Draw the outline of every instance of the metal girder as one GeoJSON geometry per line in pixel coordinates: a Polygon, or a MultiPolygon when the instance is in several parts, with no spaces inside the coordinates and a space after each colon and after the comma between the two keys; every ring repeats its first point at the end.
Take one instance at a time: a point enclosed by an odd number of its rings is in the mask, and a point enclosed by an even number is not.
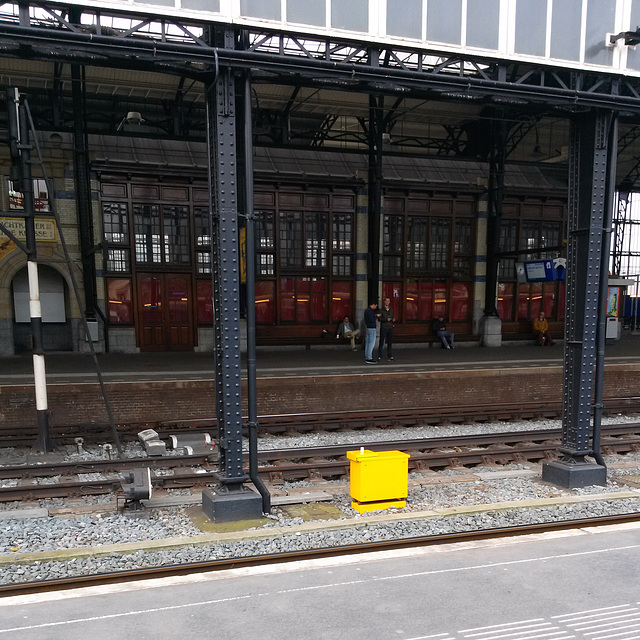
{"type": "Polygon", "coordinates": [[[498,272],[499,259],[498,255],[504,193],[504,176],[506,156],[506,143],[508,132],[507,121],[503,118],[491,120],[489,163],[489,194],[487,226],[487,260],[485,294],[484,315],[498,317],[496,302],[497,298],[498,272]]]}
{"type": "Polygon", "coordinates": [[[318,130],[316,131],[310,144],[311,147],[322,147],[327,139],[329,139],[330,131],[338,119],[338,116],[334,114],[328,114],[323,120],[318,130]]]}
{"type": "Polygon", "coordinates": [[[617,275],[621,275],[622,257],[624,250],[625,239],[628,229],[628,225],[630,220],[629,209],[630,191],[627,190],[618,192],[617,210],[613,221],[614,231],[613,253],[611,262],[612,264],[612,272],[617,275]]]}
{"type": "Polygon", "coordinates": [[[21,3],[21,13],[12,18],[5,15],[0,22],[0,55],[51,61],[65,61],[173,73],[199,78],[221,66],[259,69],[263,77],[255,81],[294,81],[343,89],[370,91],[381,93],[411,92],[445,100],[476,101],[506,105],[553,105],[571,110],[594,107],[640,112],[640,79],[611,74],[497,61],[467,54],[444,56],[439,52],[379,44],[374,48],[362,42],[248,30],[247,50],[217,48],[205,42],[206,23],[164,18],[136,17],[133,12],[111,10],[110,17],[117,16],[133,21],[129,29],[118,30],[104,24],[105,13],[84,8],[82,14],[92,24],[73,24],[68,17],[69,10],[58,3],[21,3]],[[30,7],[47,12],[48,20],[37,17],[30,7]]]}
{"type": "Polygon", "coordinates": [[[640,136],[640,126],[635,126],[618,139],[618,155],[620,155],[623,151],[637,140],[640,136]]]}
{"type": "Polygon", "coordinates": [[[369,275],[368,279],[367,304],[378,299],[378,293],[380,274],[380,232],[382,216],[382,137],[384,130],[384,96],[369,95],[369,123],[368,134],[369,138],[368,169],[368,248],[370,262],[367,270],[369,275]]]}
{"type": "Polygon", "coordinates": [[[594,364],[596,323],[598,315],[598,287],[607,178],[607,133],[610,118],[602,114],[588,116],[572,124],[572,136],[570,170],[569,217],[567,259],[567,310],[565,325],[565,359],[563,413],[563,452],[570,456],[584,456],[592,452],[589,442],[589,428],[592,388],[592,372],[594,364]]]}
{"type": "MultiPolygon", "coordinates": [[[[109,93],[91,93],[85,92],[84,101],[87,118],[85,126],[87,134],[110,135],[118,134],[127,135],[128,131],[117,131],[125,115],[130,111],[143,111],[145,130],[135,130],[136,137],[161,137],[165,139],[196,140],[204,141],[205,117],[204,105],[197,101],[185,101],[183,92],[177,91],[174,99],[161,100],[156,98],[144,97],[133,98],[128,96],[119,97],[109,93]]],[[[26,86],[24,92],[30,94],[30,105],[37,130],[66,131],[73,132],[76,125],[74,114],[73,81],[71,92],[63,92],[60,82],[54,79],[54,88],[31,91],[26,86]]]]}
{"type": "Polygon", "coordinates": [[[74,166],[76,187],[75,192],[82,261],[85,302],[85,313],[87,317],[93,319],[96,313],[97,305],[96,276],[95,259],[93,252],[95,247],[90,180],[90,168],[87,133],[86,128],[86,112],[84,67],[77,65],[72,65],[72,84],[74,115],[74,166]]]}
{"type": "Polygon", "coordinates": [[[236,109],[235,100],[235,79],[230,70],[223,70],[217,80],[209,85],[206,90],[207,112],[207,143],[209,158],[210,190],[212,218],[212,264],[213,298],[215,306],[214,329],[215,352],[216,410],[218,421],[218,439],[220,454],[220,480],[225,485],[240,485],[248,479],[242,467],[241,359],[239,314],[240,285],[240,259],[238,234],[236,109]]]}
{"type": "MultiPolygon", "coordinates": [[[[622,258],[623,254],[629,255],[629,253],[624,251],[625,239],[628,233],[631,233],[631,226],[632,222],[630,213],[630,197],[640,178],[640,158],[634,156],[634,165],[619,182],[618,191],[617,209],[613,218],[613,227],[614,237],[612,261],[611,259],[613,273],[619,275],[622,273],[622,258]]],[[[634,140],[638,133],[638,127],[634,127],[627,137],[622,139],[626,144],[629,137],[635,132],[634,140]]]]}
{"type": "Polygon", "coordinates": [[[561,461],[543,464],[543,479],[569,487],[602,484],[606,479],[606,468],[601,465],[587,462],[584,457],[595,454],[591,441],[591,427],[592,398],[594,390],[594,368],[596,364],[596,348],[601,340],[598,334],[604,309],[600,308],[606,287],[602,282],[607,273],[609,249],[608,244],[610,219],[608,209],[611,205],[613,174],[612,168],[616,154],[615,117],[612,112],[595,111],[573,120],[571,127],[569,181],[567,269],[563,390],[563,404],[561,461]]]}

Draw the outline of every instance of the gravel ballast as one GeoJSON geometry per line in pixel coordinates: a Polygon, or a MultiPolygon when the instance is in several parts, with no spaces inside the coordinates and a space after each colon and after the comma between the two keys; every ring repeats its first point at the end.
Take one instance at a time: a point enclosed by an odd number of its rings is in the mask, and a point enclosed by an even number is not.
{"type": "MultiPolygon", "coordinates": [[[[411,474],[410,490],[406,508],[377,513],[360,516],[351,508],[349,495],[336,494],[330,505],[341,514],[337,520],[316,521],[315,527],[299,518],[287,517],[286,510],[276,507],[262,525],[240,535],[205,534],[195,526],[184,507],[150,509],[148,519],[113,512],[81,514],[71,517],[27,517],[21,504],[0,505],[0,584],[7,584],[86,575],[148,567],[356,544],[366,542],[489,529],[619,514],[640,512],[640,492],[634,482],[640,475],[640,453],[621,457],[613,456],[606,461],[615,472],[610,472],[608,486],[568,490],[542,483],[537,466],[515,465],[447,471],[422,480],[418,474],[411,474]],[[180,546],[166,546],[165,540],[185,537],[180,546]],[[526,502],[526,508],[513,508],[512,502],[526,502]],[[112,552],[111,545],[128,545],[112,552]],[[10,510],[16,510],[16,518],[11,518],[10,510]]],[[[261,438],[260,448],[268,448],[272,439],[280,447],[299,447],[343,443],[366,446],[366,442],[407,437],[396,429],[385,431],[311,435],[287,438],[261,438]]],[[[557,428],[558,421],[531,422],[447,427],[428,427],[410,431],[411,437],[422,438],[494,432],[557,428]]],[[[49,500],[29,507],[35,509],[49,509],[62,506],[62,501],[49,500]]],[[[0,462],[8,465],[15,452],[4,457],[0,451],[0,462]]],[[[637,421],[637,415],[627,418],[617,417],[612,422],[637,421]]],[[[302,487],[309,483],[292,483],[283,488],[302,487]]],[[[100,504],[100,500],[90,499],[85,504],[100,504]]]]}

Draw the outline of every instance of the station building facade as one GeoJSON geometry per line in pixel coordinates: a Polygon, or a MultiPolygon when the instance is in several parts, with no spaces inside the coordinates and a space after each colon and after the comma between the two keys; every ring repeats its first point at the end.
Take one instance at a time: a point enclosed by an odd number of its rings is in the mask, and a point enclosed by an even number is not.
{"type": "MultiPolygon", "coordinates": [[[[211,226],[204,145],[134,139],[124,148],[100,135],[90,138],[92,199],[97,305],[97,350],[126,353],[145,351],[212,351],[214,306],[211,277],[211,226]],[[176,160],[189,156],[189,164],[176,160]]],[[[359,323],[367,303],[371,263],[366,154],[255,147],[254,190],[256,269],[255,301],[257,345],[297,345],[322,342],[323,329],[331,333],[345,314],[359,323]]],[[[397,319],[396,341],[423,343],[431,338],[431,319],[442,313],[457,334],[472,341],[479,339],[479,323],[484,313],[487,256],[488,164],[435,158],[385,156],[383,160],[383,202],[379,223],[380,253],[378,297],[390,297],[397,319]]],[[[507,255],[499,260],[497,309],[502,322],[502,340],[530,338],[532,320],[542,309],[559,332],[564,318],[564,283],[517,283],[515,261],[557,257],[566,235],[566,170],[556,165],[507,165],[499,247],[507,255]]],[[[73,281],[84,298],[71,138],[42,135],[43,166],[34,166],[45,349],[79,352],[88,349],[73,281]],[[71,268],[64,260],[61,238],[51,214],[55,207],[72,260],[71,268]]],[[[4,236],[0,240],[0,355],[10,355],[30,349],[26,255],[4,236]]],[[[2,216],[19,230],[20,194],[13,187],[8,154],[0,158],[2,216]]],[[[241,252],[244,248],[244,214],[239,215],[241,252]]]]}

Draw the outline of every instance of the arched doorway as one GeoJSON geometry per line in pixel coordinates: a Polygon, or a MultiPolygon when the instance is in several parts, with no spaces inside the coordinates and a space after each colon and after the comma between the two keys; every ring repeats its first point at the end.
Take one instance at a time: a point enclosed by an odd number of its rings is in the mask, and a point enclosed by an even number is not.
{"type": "MultiPolygon", "coordinates": [[[[63,277],[55,270],[45,265],[38,265],[40,296],[42,311],[43,345],[46,351],[63,351],[72,350],[72,333],[67,311],[66,289],[63,277]]],[[[26,266],[16,274],[12,281],[12,294],[14,314],[14,324],[13,328],[14,340],[14,346],[16,353],[31,351],[31,330],[29,306],[29,295],[28,276],[26,266]]]]}

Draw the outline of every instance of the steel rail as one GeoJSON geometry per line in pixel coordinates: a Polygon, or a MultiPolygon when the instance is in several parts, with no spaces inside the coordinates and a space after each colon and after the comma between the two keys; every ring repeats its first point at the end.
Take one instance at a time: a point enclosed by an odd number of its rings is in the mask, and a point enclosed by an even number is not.
{"type": "Polygon", "coordinates": [[[174,468],[203,465],[210,462],[214,453],[198,455],[182,455],[155,457],[142,457],[106,460],[78,461],[44,464],[32,464],[9,466],[0,466],[0,479],[43,477],[60,475],[65,476],[81,474],[116,472],[142,466],[155,469],[160,468],[174,468]]]}
{"type": "MultiPolygon", "coordinates": [[[[416,472],[437,469],[517,462],[533,462],[555,459],[560,445],[560,429],[443,438],[390,441],[366,443],[367,448],[375,451],[395,449],[410,453],[409,469],[416,472]]],[[[259,453],[260,467],[257,473],[275,483],[290,480],[348,477],[350,463],[346,458],[346,451],[355,449],[358,445],[350,444],[292,449],[263,450],[259,453]]],[[[63,477],[59,483],[29,484],[0,488],[0,502],[40,499],[73,495],[96,495],[112,493],[120,488],[120,477],[89,481],[74,481],[63,477]]],[[[640,450],[640,423],[607,426],[603,431],[602,447],[605,453],[626,453],[640,450]]],[[[217,479],[215,465],[195,471],[185,468],[178,468],[173,475],[155,475],[153,484],[156,489],[192,488],[209,484],[217,479]]],[[[28,472],[33,476],[39,474],[44,477],[54,475],[64,465],[29,465],[28,472]]],[[[130,461],[131,466],[147,466],[162,467],[163,458],[151,459],[140,458],[130,461]]],[[[0,469],[4,477],[14,478],[24,472],[22,467],[6,467],[0,469]]],[[[95,461],[93,468],[94,472],[106,472],[114,461],[95,461]]],[[[118,469],[127,468],[125,460],[118,464],[118,469]]],[[[248,455],[244,454],[244,464],[248,464],[248,455]]],[[[187,462],[196,458],[184,457],[187,462]]]]}
{"type": "Polygon", "coordinates": [[[358,554],[423,547],[528,535],[557,531],[615,525],[640,521],[640,513],[629,513],[612,516],[602,516],[557,522],[549,522],[500,528],[441,534],[321,548],[256,556],[242,557],[176,565],[169,565],[101,574],[75,576],[47,581],[0,585],[0,597],[7,597],[77,589],[85,587],[136,582],[152,579],[182,576],[200,573],[211,573],[232,569],[290,563],[303,560],[310,560],[358,554]]]}

